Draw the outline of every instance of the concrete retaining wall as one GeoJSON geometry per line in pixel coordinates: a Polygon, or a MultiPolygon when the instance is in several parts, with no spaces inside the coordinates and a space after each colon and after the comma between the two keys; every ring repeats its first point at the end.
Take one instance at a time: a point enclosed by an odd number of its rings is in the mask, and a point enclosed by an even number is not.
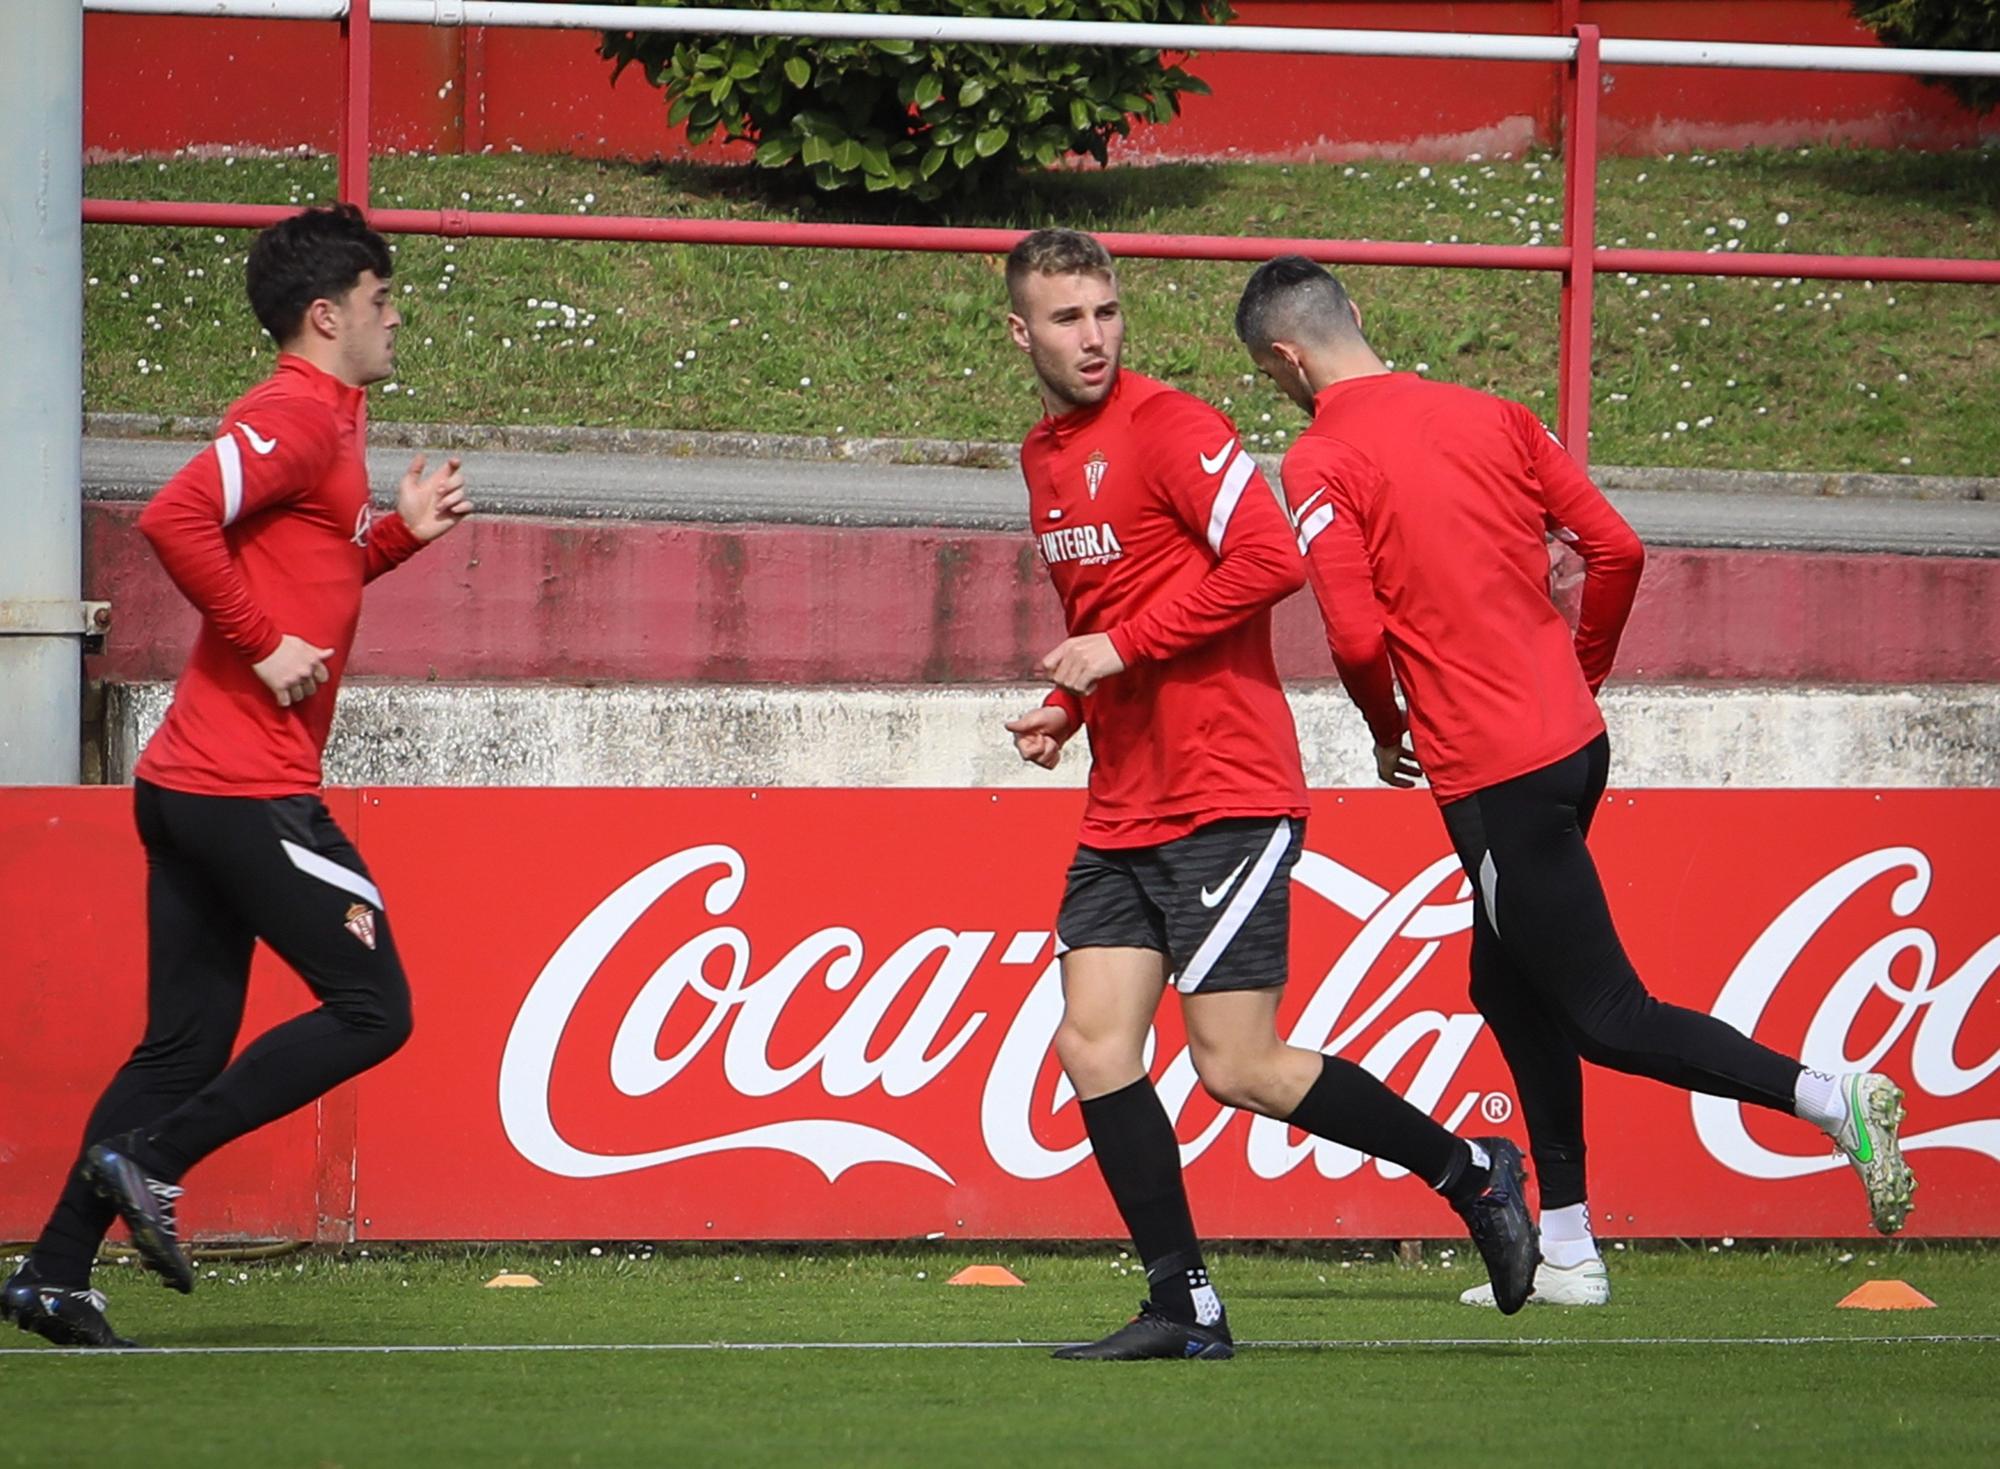
{"type": "MultiPolygon", "coordinates": [[[[730,685],[623,686],[384,684],[361,682],[345,688],[328,753],[326,776],[331,784],[634,786],[1025,786],[1081,783],[1085,765],[1076,748],[1053,775],[1022,766],[1000,724],[1042,696],[1028,687],[791,688],[730,685]]],[[[1793,689],[1642,686],[1616,689],[1604,699],[1615,748],[1614,784],[1626,787],[2000,786],[2000,684],[1937,688],[1793,689]]],[[[1371,785],[1374,778],[1364,727],[1338,686],[1305,685],[1290,691],[1311,784],[1320,787],[1371,785]]],[[[128,781],[134,759],[167,707],[169,684],[111,685],[107,705],[107,778],[128,781]]]]}

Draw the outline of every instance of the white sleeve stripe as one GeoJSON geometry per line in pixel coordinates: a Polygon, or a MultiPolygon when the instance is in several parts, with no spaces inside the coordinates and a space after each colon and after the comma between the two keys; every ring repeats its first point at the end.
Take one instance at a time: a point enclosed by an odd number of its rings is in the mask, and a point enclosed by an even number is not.
{"type": "Polygon", "coordinates": [[[1246,451],[1239,450],[1230,465],[1212,507],[1207,539],[1212,551],[1219,557],[1226,530],[1238,504],[1243,490],[1256,470],[1255,462],[1246,451]]]}
{"type": "Polygon", "coordinates": [[[1334,506],[1324,505],[1305,518],[1299,529],[1299,543],[1302,554],[1315,538],[1334,522],[1335,516],[1334,506]]]}
{"type": "Polygon", "coordinates": [[[240,451],[232,434],[226,434],[213,442],[221,473],[223,494],[223,525],[232,525],[241,513],[243,498],[243,483],[240,451]]]}

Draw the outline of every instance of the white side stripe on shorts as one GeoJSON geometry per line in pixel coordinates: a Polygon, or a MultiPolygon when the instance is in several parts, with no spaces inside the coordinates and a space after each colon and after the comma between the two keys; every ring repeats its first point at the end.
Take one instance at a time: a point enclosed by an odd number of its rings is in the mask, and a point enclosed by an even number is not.
{"type": "Polygon", "coordinates": [[[329,859],[316,852],[287,840],[281,840],[280,845],[288,859],[301,872],[362,899],[379,911],[385,911],[379,890],[368,878],[329,859]]]}
{"type": "Polygon", "coordinates": [[[241,513],[243,498],[243,482],[240,451],[232,434],[225,434],[215,440],[213,445],[220,469],[223,495],[223,526],[232,525],[241,513]]]}
{"type": "Polygon", "coordinates": [[[1175,983],[1181,993],[1191,993],[1200,985],[1266,891],[1292,838],[1290,818],[1281,818],[1248,876],[1237,890],[1221,917],[1203,941],[1175,983]]]}
{"type": "Polygon", "coordinates": [[[1256,463],[1247,452],[1239,449],[1230,464],[1212,507],[1207,539],[1212,551],[1219,557],[1228,525],[1240,500],[1243,490],[1256,470],[1256,463]]]}

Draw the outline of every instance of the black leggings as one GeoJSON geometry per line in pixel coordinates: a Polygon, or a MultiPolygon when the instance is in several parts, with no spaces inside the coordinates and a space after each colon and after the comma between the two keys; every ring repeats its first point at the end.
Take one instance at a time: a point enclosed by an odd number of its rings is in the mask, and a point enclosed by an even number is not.
{"type": "Polygon", "coordinates": [[[1470,995],[1494,1034],[1518,1086],[1545,1210],[1581,1203],[1586,1197],[1581,1061],[1791,1113],[1800,1064],[1753,1041],[1711,1015],[1658,1001],[1647,992],[1621,945],[1585,838],[1608,775],[1609,737],[1602,735],[1566,759],[1442,806],[1443,819],[1475,892],[1470,995]]]}
{"type": "MultiPolygon", "coordinates": [[[[396,1052],[412,1031],[409,991],[381,899],[360,857],[315,794],[267,799],[190,795],[137,782],[135,818],[147,856],[148,1010],[145,1037],[105,1090],[84,1130],[83,1147],[135,1128],[146,1134],[144,1159],[172,1178],[233,1139],[291,1112],[396,1052]],[[260,938],[296,970],[319,1001],[317,1008],[272,1028],[230,1061],[241,1024],[254,943],[260,938]]],[[[87,1266],[114,1215],[73,1174],[36,1250],[37,1260],[71,1275],[87,1266]]]]}

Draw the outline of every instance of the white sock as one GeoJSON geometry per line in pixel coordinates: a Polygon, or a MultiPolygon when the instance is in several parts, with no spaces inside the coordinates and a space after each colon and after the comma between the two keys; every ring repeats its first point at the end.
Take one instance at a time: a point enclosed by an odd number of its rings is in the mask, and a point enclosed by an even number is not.
{"type": "Polygon", "coordinates": [[[1795,1115],[1814,1124],[1830,1135],[1836,1135],[1848,1118],[1848,1109],[1844,1090],[1837,1076],[1811,1069],[1802,1069],[1795,1086],[1795,1115]]]}
{"type": "Polygon", "coordinates": [[[1579,1204],[1543,1211],[1540,1220],[1541,1249],[1544,1260],[1552,1266],[1569,1269],[1601,1256],[1590,1230],[1587,1203],[1579,1204]]]}

